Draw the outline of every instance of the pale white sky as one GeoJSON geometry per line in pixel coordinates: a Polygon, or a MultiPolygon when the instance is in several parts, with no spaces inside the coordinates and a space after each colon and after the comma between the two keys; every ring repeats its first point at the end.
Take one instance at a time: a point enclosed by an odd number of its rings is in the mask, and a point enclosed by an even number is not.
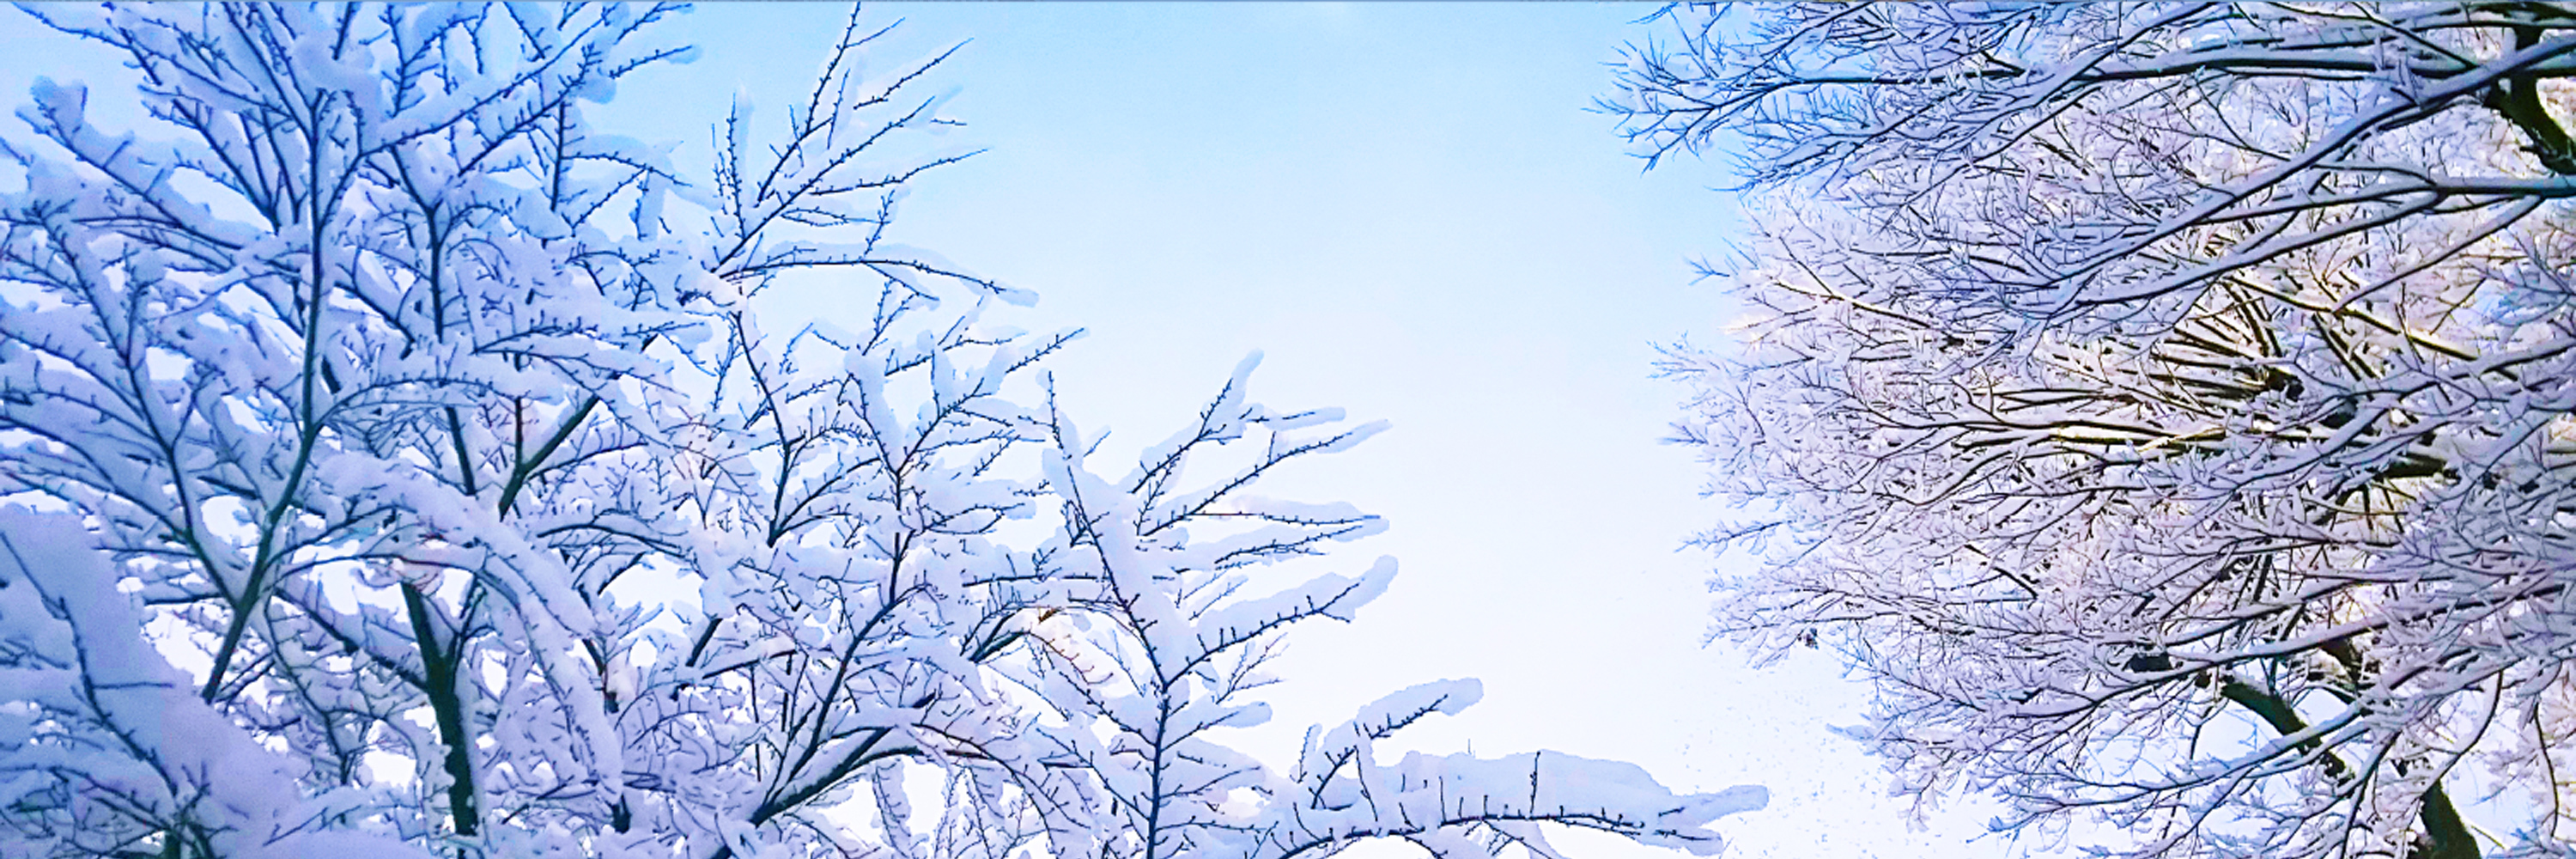
{"type": "MultiPolygon", "coordinates": [[[[1291,475],[1269,494],[1355,503],[1392,521],[1389,533],[1343,552],[1350,569],[1391,553],[1404,573],[1354,626],[1302,630],[1274,688],[1278,717],[1247,744],[1284,762],[1307,724],[1341,720],[1356,705],[1420,680],[1471,675],[1486,681],[1486,703],[1414,735],[1424,748],[1498,753],[1540,748],[1641,762],[1669,785],[1708,790],[1754,781],[1773,788],[1772,807],[1725,822],[1737,857],[1995,856],[2012,852],[1999,836],[1975,842],[1992,807],[1967,807],[1911,832],[1876,763],[1824,725],[1853,723],[1865,696],[1822,654],[1755,672],[1729,648],[1702,649],[1709,557],[1676,549],[1723,510],[1696,497],[1698,468],[1687,451],[1660,443],[1682,388],[1651,377],[1655,343],[1721,337],[1725,303],[1711,285],[1693,283],[1690,259],[1723,254],[1734,216],[1720,165],[1681,163],[1645,175],[1589,103],[1611,85],[1610,62],[1653,6],[1628,4],[881,4],[867,7],[871,22],[906,21],[869,64],[885,70],[967,40],[932,86],[959,90],[944,112],[969,123],[940,143],[989,151],[920,180],[890,234],[1042,296],[1032,319],[1093,332],[1055,366],[1064,400],[1090,431],[1119,431],[1098,462],[1173,431],[1246,351],[1267,353],[1253,396],[1282,407],[1337,405],[1395,428],[1355,450],[1291,475]]],[[[774,113],[799,93],[839,30],[841,6],[706,5],[683,25],[704,56],[626,86],[610,122],[667,122],[684,160],[705,158],[706,127],[737,89],[774,113]]],[[[1602,859],[1646,859],[1665,851],[1570,837],[1561,845],[1602,859]]],[[[777,311],[829,315],[829,302],[787,302],[777,311]]]]}
{"type": "MultiPolygon", "coordinates": [[[[1608,4],[871,4],[870,21],[907,20],[869,65],[882,70],[972,39],[929,86],[960,91],[945,111],[970,123],[938,143],[991,151],[922,178],[891,234],[1042,296],[1027,324],[1093,332],[1054,364],[1064,402],[1090,433],[1118,431],[1097,463],[1173,431],[1247,351],[1266,351],[1253,397],[1282,408],[1337,405],[1395,428],[1355,450],[1283,476],[1266,494],[1351,502],[1391,520],[1389,533],[1345,550],[1338,563],[1354,572],[1382,553],[1400,558],[1403,575],[1354,625],[1302,630],[1273,687],[1277,718],[1243,745],[1283,764],[1307,724],[1342,720],[1354,706],[1418,681],[1469,675],[1486,681],[1485,704],[1412,733],[1417,747],[1502,753],[1540,748],[1639,762],[1670,786],[1708,791],[1753,781],[1773,789],[1772,807],[1723,822],[1737,857],[1999,856],[2013,852],[2000,836],[1973,842],[1993,808],[1972,803],[1912,830],[1875,763],[1824,726],[1854,722],[1865,695],[1819,653],[1756,672],[1731,648],[1702,649],[1709,557],[1678,546],[1724,511],[1695,496],[1699,470],[1687,451],[1659,443],[1683,390],[1651,376],[1655,343],[1720,337],[1725,305],[1712,286],[1692,284],[1689,259],[1724,253],[1733,214],[1717,165],[1681,163],[1644,175],[1588,101],[1608,89],[1617,49],[1652,6],[1608,4]]],[[[703,165],[709,124],[738,90],[776,113],[809,81],[846,12],[835,4],[708,4],[680,24],[703,58],[641,74],[593,118],[637,138],[683,140],[682,162],[703,165]]],[[[66,52],[11,11],[0,16],[0,84],[14,106],[34,75],[95,79],[96,115],[118,121],[93,53],[66,52]]],[[[1601,859],[1679,856],[1601,839],[1566,837],[1559,846],[1601,859]]],[[[831,302],[785,300],[773,313],[829,316],[831,302]]]]}

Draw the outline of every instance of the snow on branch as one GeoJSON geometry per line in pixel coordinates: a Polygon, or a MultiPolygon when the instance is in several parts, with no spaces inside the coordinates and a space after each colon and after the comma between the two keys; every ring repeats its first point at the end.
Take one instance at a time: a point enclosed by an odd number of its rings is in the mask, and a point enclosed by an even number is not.
{"type": "Polygon", "coordinates": [[[2105,851],[2131,856],[2558,855],[2568,850],[2570,695],[2576,512],[2576,302],[2562,275],[2576,256],[2565,79],[2576,74],[2576,9],[2549,3],[1812,4],[1664,9],[1606,101],[1641,156],[1740,152],[1756,224],[1744,264],[1717,271],[1749,309],[1731,349],[1672,348],[1666,369],[1695,393],[1678,436],[1707,456],[1712,491],[1765,512],[1707,535],[1759,555],[1759,571],[1724,580],[1720,628],[1774,655],[1791,646],[1837,646],[1881,691],[1860,736],[1887,758],[1901,792],[1991,791],[2014,803],[2002,826],[2040,833],[2084,817],[2113,825],[2105,851]],[[2516,798],[2478,809],[2464,785],[2516,798]]]}
{"type": "MultiPolygon", "coordinates": [[[[928,86],[954,49],[872,76],[860,60],[884,33],[855,12],[808,93],[773,124],[739,104],[720,128],[713,176],[683,175],[666,145],[608,134],[584,115],[640,69],[690,56],[660,36],[677,5],[120,5],[31,7],[68,48],[101,50],[139,71],[140,127],[99,128],[82,85],[42,81],[0,147],[28,179],[0,197],[0,855],[196,859],[309,856],[992,859],[1261,854],[1287,807],[1288,783],[1211,732],[1266,719],[1263,666],[1288,628],[1317,617],[1348,621],[1390,583],[1391,560],[1351,576],[1301,570],[1383,524],[1349,505],[1263,499],[1262,478],[1375,433],[1329,409],[1275,412],[1244,399],[1249,361],[1200,419],[1120,484],[1097,476],[1041,374],[1079,330],[1033,334],[1005,323],[1031,296],[884,237],[902,192],[968,151],[905,155],[905,139],[949,126],[928,86]],[[756,296],[790,278],[831,285],[852,298],[833,320],[763,320],[756,296]],[[1191,462],[1233,469],[1196,484],[1191,462]]],[[[1705,849],[1707,811],[1693,799],[1635,790],[1642,775],[1531,761],[1547,792],[1488,829],[1539,846],[1539,820],[1705,849]]],[[[1362,820],[1338,805],[1333,839],[1465,832],[1362,820]]]]}

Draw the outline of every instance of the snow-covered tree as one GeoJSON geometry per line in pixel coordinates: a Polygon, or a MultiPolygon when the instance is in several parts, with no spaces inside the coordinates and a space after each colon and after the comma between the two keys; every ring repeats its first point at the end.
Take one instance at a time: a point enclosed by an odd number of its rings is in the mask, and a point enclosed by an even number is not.
{"type": "Polygon", "coordinates": [[[664,147],[605,134],[583,117],[634,70],[687,55],[654,35],[680,8],[662,5],[241,5],[32,7],[64,43],[11,58],[103,45],[140,78],[141,128],[100,129],[83,86],[42,81],[0,145],[0,475],[0,856],[223,857],[1243,857],[1325,856],[1367,837],[1408,837],[1444,853],[1545,847],[1536,825],[1572,824],[1711,854],[1714,817],[1762,804],[1759,789],[1676,796],[1631,766],[1555,755],[1377,757],[1370,745],[1410,721],[1472,702],[1471,681],[1404,691],[1311,742],[1283,773],[1223,747],[1220,729],[1257,720],[1264,664],[1290,625],[1351,614],[1388,584],[1390,561],[1355,579],[1306,570],[1328,545],[1372,534],[1379,522],[1346,506],[1267,501],[1249,494],[1273,468],[1347,447],[1373,432],[1327,411],[1274,412],[1245,400],[1246,363],[1197,421],[1116,482],[1095,475],[1039,368],[1074,332],[1032,335],[991,322],[1030,297],[883,240],[895,197],[916,174],[955,159],[902,142],[944,119],[916,85],[945,55],[863,78],[859,55],[879,36],[856,15],[808,94],[767,127],[739,105],[717,131],[712,176],[683,176],[664,147]],[[758,295],[788,275],[841,285],[865,324],[763,329],[758,295]],[[1191,458],[1243,464],[1203,484],[1184,471],[1191,458]]]}
{"type": "Polygon", "coordinates": [[[1830,4],[1666,9],[1605,101],[1642,157],[1723,150],[1743,158],[1753,228],[1740,264],[1715,267],[1751,311],[1730,348],[1674,348],[1669,365],[1695,392],[1681,435],[1710,458],[1714,494],[1746,503],[1744,518],[1706,535],[1759,556],[1750,572],[1723,577],[1719,629],[1768,653],[1819,641],[1839,648],[1878,691],[1859,737],[1888,759],[1901,789],[1928,798],[1958,787],[2001,794],[2015,811],[1997,825],[2040,834],[2088,820],[2119,827],[2107,849],[2136,856],[2569,855],[2576,832],[2576,264],[2576,146],[2565,127],[2576,108],[2576,9],[2553,3],[1830,4]]]}

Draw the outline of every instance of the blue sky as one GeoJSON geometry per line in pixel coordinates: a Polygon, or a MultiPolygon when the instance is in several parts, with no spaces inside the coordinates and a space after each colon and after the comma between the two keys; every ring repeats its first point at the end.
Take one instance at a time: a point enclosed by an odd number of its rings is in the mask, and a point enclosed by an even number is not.
{"type": "MultiPolygon", "coordinates": [[[[1737,856],[1834,857],[2004,854],[1997,838],[1970,843],[1994,809],[1971,804],[1912,830],[1873,762],[1823,726],[1852,723],[1865,696],[1821,655],[1753,671],[1733,649],[1702,649],[1709,557],[1678,547],[1724,511],[1696,496],[1699,469],[1686,450],[1659,443],[1683,390],[1651,375],[1656,343],[1720,338],[1726,303],[1713,285],[1694,282],[1690,260],[1724,254],[1735,215],[1719,163],[1676,162],[1649,174],[1623,152],[1608,117],[1586,111],[1649,4],[892,4],[869,5],[870,23],[904,20],[868,66],[886,70],[965,41],[931,86],[957,90],[944,112],[968,123],[939,144],[988,151],[921,179],[890,235],[1042,296],[1033,319],[1092,332],[1055,366],[1064,400],[1087,427],[1115,429],[1110,451],[1168,434],[1249,350],[1267,354],[1252,393],[1277,406],[1337,405],[1394,429],[1355,450],[1288,476],[1273,494],[1351,501],[1392,521],[1389,533],[1343,552],[1352,568],[1383,552],[1403,563],[1396,585],[1352,626],[1302,631],[1280,671],[1276,719],[1247,743],[1280,761],[1309,723],[1336,721],[1361,702],[1424,679],[1473,675],[1486,681],[1486,702],[1413,738],[1428,750],[1545,748],[1642,762],[1669,784],[1706,790],[1755,781],[1773,787],[1772,808],[1728,821],[1737,856]]],[[[825,5],[706,5],[683,24],[703,57],[625,86],[610,124],[668,122],[685,159],[704,158],[705,127],[737,91],[774,112],[802,90],[839,28],[843,8],[825,5]]],[[[1648,857],[1664,851],[1569,838],[1587,857],[1648,857]]],[[[830,316],[830,304],[789,299],[774,312],[830,316]]]]}
{"type": "MultiPolygon", "coordinates": [[[[1086,327],[1092,334],[1054,364],[1062,397],[1090,432],[1116,430],[1104,456],[1168,434],[1250,350],[1267,353],[1252,394],[1281,407],[1339,406],[1394,428],[1357,449],[1282,477],[1271,495],[1352,502],[1392,521],[1389,533],[1344,551],[1338,563],[1356,570],[1380,553],[1399,557],[1404,573],[1353,625],[1303,631],[1279,671],[1275,721],[1244,744],[1282,761],[1305,727],[1413,682],[1468,675],[1486,680],[1486,703],[1413,737],[1421,748],[1499,753],[1539,748],[1637,761],[1674,786],[1710,790],[1752,781],[1774,789],[1771,809],[1728,820],[1737,857],[2001,855],[1997,838],[1967,844],[1993,809],[1971,804],[1911,829],[1874,763],[1824,726],[1854,722],[1864,694],[1819,654],[1752,671],[1731,648],[1701,648],[1710,557],[1677,549],[1724,510],[1696,497],[1698,468],[1687,451],[1660,443],[1683,389],[1651,376],[1656,343],[1720,338],[1726,304],[1713,286],[1693,283],[1690,259],[1724,253],[1734,216],[1718,165],[1678,162],[1649,174],[1622,152],[1608,117],[1586,112],[1648,4],[892,4],[870,5],[869,22],[906,21],[870,60],[881,71],[966,41],[929,85],[958,91],[945,112],[968,122],[937,144],[989,151],[922,178],[890,234],[1042,297],[1028,325],[1086,327]]],[[[593,118],[634,137],[680,140],[683,163],[704,164],[708,126],[739,91],[779,118],[839,35],[844,6],[708,4],[678,24],[702,59],[641,74],[593,118]]],[[[15,50],[31,36],[23,14],[0,14],[0,83],[20,101],[33,75],[99,78],[93,52],[15,50]]],[[[1605,859],[1640,859],[1665,852],[1570,836],[1560,845],[1605,859]]],[[[772,314],[830,317],[831,302],[783,293],[772,314]]]]}

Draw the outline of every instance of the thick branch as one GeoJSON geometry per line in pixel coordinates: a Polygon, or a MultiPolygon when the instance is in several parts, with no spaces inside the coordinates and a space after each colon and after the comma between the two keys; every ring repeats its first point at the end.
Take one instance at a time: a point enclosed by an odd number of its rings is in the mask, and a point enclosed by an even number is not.
{"type": "MultiPolygon", "coordinates": [[[[2476,859],[2479,855],[2474,841],[2453,803],[2437,781],[2423,794],[2420,818],[2430,840],[2409,851],[2408,859],[2476,859]]],[[[2291,736],[2306,730],[2308,726],[2296,713],[2291,703],[2276,693],[2260,689],[2232,677],[2225,680],[2220,687],[2220,696],[2251,711],[2281,735],[2291,736]]],[[[2350,768],[2338,755],[2322,750],[2322,740],[2312,739],[2298,745],[2299,750],[2318,756],[2330,777],[2339,781],[2348,777],[2350,768]]]]}

